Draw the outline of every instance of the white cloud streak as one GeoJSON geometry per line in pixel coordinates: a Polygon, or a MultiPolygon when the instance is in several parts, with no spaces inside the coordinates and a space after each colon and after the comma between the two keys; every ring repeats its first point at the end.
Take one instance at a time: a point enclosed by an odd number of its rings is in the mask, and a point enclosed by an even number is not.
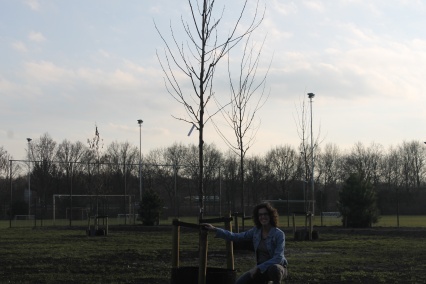
{"type": "Polygon", "coordinates": [[[40,43],[41,42],[45,41],[46,40],[43,34],[39,32],[36,32],[32,31],[31,33],[30,31],[29,37],[28,35],[29,40],[40,43]]]}
{"type": "MultiPolygon", "coordinates": [[[[29,135],[36,137],[47,131],[59,141],[65,139],[85,141],[92,132],[94,123],[98,123],[107,141],[132,141],[138,137],[137,118],[143,118],[144,152],[159,146],[166,146],[175,142],[196,143],[196,138],[186,136],[189,129],[187,124],[173,119],[170,115],[185,116],[184,109],[166,92],[163,79],[164,75],[156,59],[155,51],[162,53],[164,46],[151,26],[139,20],[153,17],[167,36],[170,19],[176,27],[181,22],[174,15],[187,14],[187,7],[166,1],[148,2],[129,2],[126,9],[112,2],[108,7],[85,14],[74,12],[63,2],[56,2],[54,8],[40,15],[41,7],[39,1],[26,1],[31,10],[19,21],[6,25],[12,27],[11,34],[1,39],[7,42],[0,70],[0,118],[8,128],[0,127],[0,134],[13,133],[1,141],[12,141],[4,147],[19,159],[22,155],[22,147],[15,148],[29,135]],[[141,10],[137,17],[129,19],[129,7],[141,10]],[[78,23],[84,23],[90,28],[82,29],[78,23]],[[66,21],[58,20],[67,16],[66,21]]],[[[282,144],[298,145],[299,141],[294,120],[295,104],[309,92],[316,93],[314,108],[314,126],[317,130],[320,124],[326,139],[344,148],[356,142],[394,144],[415,138],[419,131],[426,123],[426,113],[423,109],[426,104],[426,84],[423,77],[426,72],[426,37],[422,29],[413,29],[425,25],[425,5],[420,1],[382,1],[370,2],[350,0],[344,1],[288,1],[268,0],[265,20],[253,39],[258,43],[267,34],[262,61],[265,66],[274,55],[267,82],[271,92],[269,100],[260,112],[262,123],[252,153],[263,153],[272,147],[282,144]]],[[[216,78],[221,85],[214,86],[218,97],[226,98],[228,94],[226,67],[220,66],[216,78]]],[[[222,144],[211,126],[207,125],[206,143],[222,144]]],[[[192,91],[185,76],[178,72],[176,76],[188,94],[192,91]]],[[[238,48],[231,52],[231,62],[239,63],[238,48]]],[[[227,9],[233,10],[241,1],[226,2],[227,9]]],[[[186,44],[184,35],[178,34],[179,40],[186,44]]]]}
{"type": "Polygon", "coordinates": [[[35,11],[39,11],[40,9],[40,4],[38,0],[27,0],[26,3],[31,9],[35,11]]]}
{"type": "Polygon", "coordinates": [[[28,51],[27,47],[26,46],[23,42],[19,41],[15,42],[11,44],[13,49],[20,52],[24,52],[24,53],[28,51]]]}

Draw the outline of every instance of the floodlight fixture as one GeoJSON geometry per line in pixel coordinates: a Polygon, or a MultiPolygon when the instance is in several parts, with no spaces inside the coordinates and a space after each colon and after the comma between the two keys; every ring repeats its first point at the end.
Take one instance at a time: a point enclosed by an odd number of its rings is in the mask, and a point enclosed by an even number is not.
{"type": "MultiPolygon", "coordinates": [[[[31,171],[31,165],[29,161],[28,162],[28,168],[29,166],[28,175],[28,215],[32,214],[31,213],[31,175],[30,177],[31,171]]],[[[30,158],[30,143],[32,140],[31,138],[27,138],[28,144],[28,161],[30,158]]],[[[29,216],[28,217],[29,219],[29,216]]]]}
{"type": "Polygon", "coordinates": [[[141,126],[143,122],[143,120],[142,119],[138,119],[137,122],[138,122],[140,131],[139,131],[140,136],[139,155],[139,193],[140,201],[142,201],[142,169],[141,162],[142,164],[141,147],[141,126]]]}

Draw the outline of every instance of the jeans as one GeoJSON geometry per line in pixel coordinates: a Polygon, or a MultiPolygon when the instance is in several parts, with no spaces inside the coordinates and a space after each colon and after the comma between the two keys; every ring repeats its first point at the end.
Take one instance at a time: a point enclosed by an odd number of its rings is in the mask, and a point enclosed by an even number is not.
{"type": "Polygon", "coordinates": [[[237,280],[235,284],[261,284],[266,283],[269,281],[273,281],[274,284],[278,284],[280,283],[282,279],[284,279],[287,274],[287,269],[281,265],[277,264],[271,266],[263,273],[257,273],[252,277],[254,278],[251,277],[250,272],[246,272],[240,276],[237,280]]]}

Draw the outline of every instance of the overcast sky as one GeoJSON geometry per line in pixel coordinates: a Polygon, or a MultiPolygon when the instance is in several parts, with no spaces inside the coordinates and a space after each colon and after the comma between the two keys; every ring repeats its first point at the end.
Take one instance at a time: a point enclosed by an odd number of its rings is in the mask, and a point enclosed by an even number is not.
{"type": "MultiPolygon", "coordinates": [[[[198,144],[196,132],[187,137],[191,125],[172,117],[185,117],[185,110],[167,93],[156,51],[162,54],[165,46],[154,27],[154,20],[164,36],[170,40],[170,22],[180,43],[187,40],[181,32],[180,16],[188,20],[188,2],[172,0],[129,0],[125,1],[85,0],[61,1],[45,0],[0,0],[0,145],[16,159],[24,158],[27,146],[26,138],[36,139],[47,132],[58,144],[65,139],[87,143],[87,139],[93,137],[96,124],[105,144],[128,141],[139,148],[139,127],[136,119],[143,119],[142,132],[142,151],[145,155],[152,149],[170,146],[175,142],[198,144]]],[[[349,149],[359,141],[367,146],[374,142],[387,148],[411,140],[426,141],[426,1],[376,0],[297,1],[269,0],[260,2],[266,7],[265,19],[253,38],[258,44],[266,36],[260,71],[264,71],[273,57],[267,82],[269,99],[257,115],[261,121],[255,144],[249,154],[262,154],[274,147],[287,144],[297,147],[300,142],[296,122],[301,101],[311,92],[315,93],[313,104],[313,136],[320,135],[324,143],[334,143],[342,149],[349,149]]],[[[241,9],[242,0],[217,1],[216,7],[220,13],[225,6],[224,21],[219,31],[226,35],[229,31],[229,25],[241,9]]],[[[227,149],[210,122],[205,128],[205,143],[214,143],[221,149],[227,149]]],[[[227,98],[226,72],[220,69],[214,90],[219,97],[227,98]]],[[[231,62],[238,62],[242,47],[238,47],[230,54],[231,62]]],[[[252,18],[255,0],[250,0],[245,20],[252,18]]],[[[215,106],[213,102],[207,107],[213,113],[215,106]]],[[[180,76],[182,84],[186,84],[185,77],[180,76]]],[[[226,67],[227,60],[220,62],[226,67]]]]}

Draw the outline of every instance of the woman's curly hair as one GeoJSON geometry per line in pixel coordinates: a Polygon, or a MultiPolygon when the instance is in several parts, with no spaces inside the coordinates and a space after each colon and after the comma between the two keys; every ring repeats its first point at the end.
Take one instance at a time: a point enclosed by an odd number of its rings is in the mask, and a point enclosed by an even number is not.
{"type": "Polygon", "coordinates": [[[256,227],[260,227],[262,226],[259,220],[259,216],[258,213],[259,209],[265,208],[268,211],[270,219],[270,222],[273,227],[278,227],[278,213],[276,209],[269,203],[260,203],[254,207],[252,215],[253,220],[256,227]]]}

